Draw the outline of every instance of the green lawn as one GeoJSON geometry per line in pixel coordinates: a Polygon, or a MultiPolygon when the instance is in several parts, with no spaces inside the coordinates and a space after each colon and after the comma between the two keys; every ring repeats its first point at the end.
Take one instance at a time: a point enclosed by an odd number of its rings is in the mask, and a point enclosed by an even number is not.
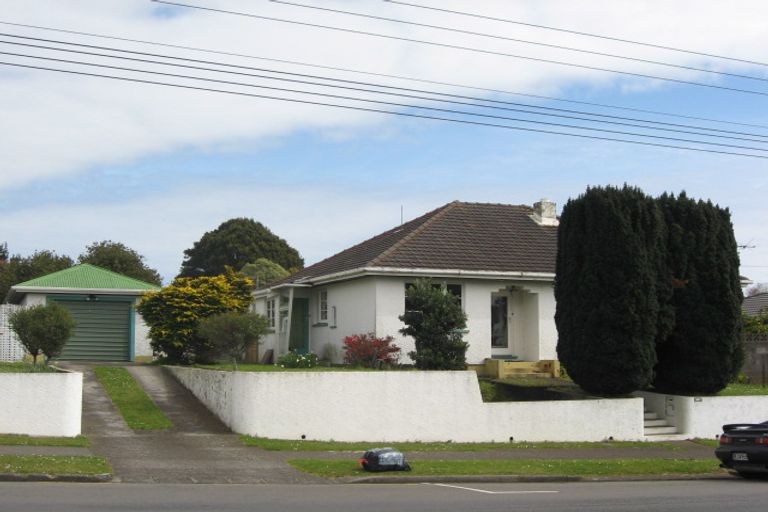
{"type": "Polygon", "coordinates": [[[36,473],[56,475],[89,475],[111,473],[111,468],[104,458],[100,457],[80,456],[28,456],[0,455],[0,473],[10,473],[27,474],[36,473]]]}
{"type": "Polygon", "coordinates": [[[13,362],[15,363],[2,362],[0,365],[0,373],[58,373],[56,369],[46,365],[34,365],[30,363],[22,362],[13,362]]]}
{"type": "Polygon", "coordinates": [[[657,442],[531,442],[505,443],[469,443],[433,442],[349,442],[298,440],[283,440],[254,437],[244,435],[240,437],[247,446],[257,446],[269,451],[339,451],[362,452],[374,447],[392,447],[404,452],[474,452],[498,450],[531,449],[560,449],[607,448],[645,448],[652,447],[673,450],[679,450],[678,446],[669,443],[657,442]]]}
{"type": "Polygon", "coordinates": [[[69,437],[35,437],[24,435],[0,434],[0,446],[44,446],[67,447],[89,447],[89,442],[85,436],[69,437]]]}
{"type": "Polygon", "coordinates": [[[172,423],[150,398],[125,368],[101,366],[94,369],[96,375],[113,402],[120,412],[130,428],[137,430],[155,430],[168,429],[173,427],[172,423]]]}
{"type": "MultiPolygon", "coordinates": [[[[374,371],[376,370],[338,366],[319,366],[311,368],[284,368],[277,365],[255,364],[238,364],[237,370],[247,372],[325,372],[374,371]]],[[[220,364],[202,365],[196,366],[199,368],[226,371],[234,371],[231,363],[221,363],[220,364]]]]}
{"type": "Polygon", "coordinates": [[[719,440],[717,439],[709,439],[697,438],[692,440],[695,443],[703,445],[709,447],[715,448],[719,446],[719,440]]]}
{"type": "Polygon", "coordinates": [[[768,387],[763,387],[756,384],[738,384],[734,383],[728,385],[725,389],[719,392],[717,396],[751,396],[768,395],[768,387]]]}
{"type": "Polygon", "coordinates": [[[411,460],[412,472],[367,473],[363,471],[356,461],[343,460],[295,459],[287,462],[299,470],[321,476],[334,478],[341,477],[381,475],[394,476],[410,475],[431,476],[457,475],[461,476],[476,475],[508,475],[591,476],[629,476],[679,474],[701,474],[720,472],[717,461],[713,458],[704,459],[555,459],[551,460],[517,459],[493,460],[411,460]]]}

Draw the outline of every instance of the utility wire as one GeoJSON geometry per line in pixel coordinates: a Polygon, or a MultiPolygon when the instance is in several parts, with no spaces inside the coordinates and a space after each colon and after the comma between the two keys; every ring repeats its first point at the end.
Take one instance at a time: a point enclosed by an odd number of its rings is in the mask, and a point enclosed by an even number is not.
{"type": "MultiPolygon", "coordinates": [[[[257,78],[352,90],[371,93],[456,104],[545,116],[653,130],[665,131],[762,143],[768,142],[768,140],[761,140],[717,134],[710,134],[694,131],[644,125],[632,123],[586,118],[577,116],[534,111],[522,108],[515,108],[423,96],[341,85],[330,84],[290,78],[283,78],[173,63],[93,52],[26,43],[0,40],[0,44],[6,44],[48,50],[139,62],[246,76],[257,78]]],[[[158,54],[128,50],[112,47],[90,45],[0,33],[0,35],[47,42],[118,52],[220,66],[306,78],[317,79],[348,84],[391,89],[410,93],[429,94],[443,97],[494,103],[518,107],[530,105],[439,92],[390,86],[366,82],[354,81],[268,69],[158,54]]],[[[767,138],[768,135],[755,134],[688,125],[682,125],[661,122],[662,125],[673,126],[767,138]]],[[[602,116],[601,114],[546,107],[533,107],[562,112],[602,116]]],[[[648,123],[660,123],[653,121],[613,116],[606,117],[648,123]]]]}
{"type": "MultiPolygon", "coordinates": [[[[381,73],[282,59],[231,52],[221,51],[197,47],[156,42],[145,40],[120,37],[90,32],[77,31],[44,26],[17,23],[0,20],[0,24],[4,25],[105,39],[137,43],[170,48],[188,50],[203,53],[220,55],[287,64],[306,67],[351,73],[367,76],[374,76],[434,85],[438,85],[507,95],[518,96],[611,109],[628,111],[662,116],[710,122],[715,123],[764,129],[768,129],[766,125],[754,124],[674,113],[594,102],[584,101],[498,89],[399,75],[381,73]]],[[[525,104],[535,108],[550,108],[536,105],[525,104]]]]}
{"type": "MultiPolygon", "coordinates": [[[[507,41],[555,49],[618,59],[692,71],[764,82],[768,82],[768,78],[747,75],[666,62],[579,48],[530,40],[515,38],[499,35],[419,22],[363,13],[282,0],[267,0],[270,2],[283,5],[371,19],[427,28],[487,38],[507,41]]],[[[158,0],[151,0],[157,3],[158,0]]]]}
{"type": "Polygon", "coordinates": [[[666,144],[659,143],[572,133],[506,125],[462,119],[434,116],[339,104],[265,95],[179,84],[93,73],[0,61],[0,65],[6,65],[16,67],[115,80],[180,88],[190,90],[220,93],[255,98],[345,109],[350,110],[392,115],[411,118],[435,120],[469,125],[564,136],[585,139],[618,142],[646,146],[686,150],[700,152],[764,159],[768,159],[768,156],[757,155],[753,154],[666,144]]]}
{"type": "Polygon", "coordinates": [[[650,79],[740,93],[763,96],[768,96],[768,92],[718,85],[634,72],[625,71],[541,58],[465,46],[391,35],[367,31],[300,21],[216,8],[164,0],[151,0],[157,3],[223,14],[227,14],[282,23],[355,34],[359,35],[396,40],[475,53],[486,54],[584,69],[650,79]]]}
{"type": "Polygon", "coordinates": [[[51,61],[61,63],[72,64],[124,71],[151,74],[166,77],[188,79],[230,85],[249,87],[285,92],[368,103],[403,108],[415,108],[443,114],[451,114],[525,123],[588,131],[654,139],[660,140],[698,144],[754,151],[764,151],[768,152],[768,148],[763,148],[698,140],[605,129],[535,120],[480,113],[462,110],[423,106],[333,94],[261,85],[195,76],[155,71],[64,59],[6,52],[0,51],[0,54],[5,55],[51,61]]]}
{"type": "Polygon", "coordinates": [[[474,13],[418,4],[396,0],[383,0],[384,2],[422,9],[494,21],[541,29],[600,39],[613,41],[682,53],[708,57],[761,66],[768,66],[768,63],[746,59],[732,57],[663,45],[597,34],[527,22],[485,15],[474,13]]]}

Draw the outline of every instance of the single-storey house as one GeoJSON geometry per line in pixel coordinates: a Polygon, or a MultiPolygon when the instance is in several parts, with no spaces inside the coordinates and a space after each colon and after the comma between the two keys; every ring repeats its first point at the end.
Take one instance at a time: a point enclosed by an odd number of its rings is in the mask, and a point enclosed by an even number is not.
{"type": "Polygon", "coordinates": [[[12,286],[6,299],[8,303],[26,306],[45,304],[50,301],[55,301],[69,310],[77,324],[73,336],[65,345],[59,358],[63,360],[106,361],[131,361],[152,358],[152,350],[149,343],[148,328],[134,308],[145,292],[160,290],[158,286],[135,279],[89,264],[81,264],[12,286]]]}
{"type": "Polygon", "coordinates": [[[312,352],[336,362],[343,360],[343,338],[348,335],[371,332],[378,336],[391,335],[402,349],[401,362],[410,362],[406,354],[415,348],[413,340],[398,333],[404,324],[397,318],[405,311],[405,289],[418,278],[431,278],[434,282],[443,284],[459,298],[468,318],[465,340],[469,342],[467,362],[474,365],[486,364],[486,360],[511,360],[535,362],[556,360],[555,303],[553,289],[557,243],[557,221],[555,203],[543,199],[534,206],[452,202],[310,266],[276,283],[255,292],[254,311],[265,315],[274,331],[266,337],[259,353],[279,356],[289,351],[312,352]]]}

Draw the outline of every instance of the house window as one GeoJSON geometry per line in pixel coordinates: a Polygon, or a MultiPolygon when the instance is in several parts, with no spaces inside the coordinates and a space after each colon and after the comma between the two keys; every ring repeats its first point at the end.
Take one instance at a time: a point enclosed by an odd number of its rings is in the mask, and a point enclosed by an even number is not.
{"type": "Polygon", "coordinates": [[[266,315],[268,320],[268,324],[270,328],[274,328],[276,324],[276,317],[275,313],[276,309],[275,307],[276,305],[274,297],[273,299],[269,299],[266,303],[266,315]]]}
{"type": "Polygon", "coordinates": [[[328,318],[328,295],[327,290],[321,290],[318,295],[318,302],[319,322],[327,322],[328,318]]]}
{"type": "MultiPolygon", "coordinates": [[[[432,288],[439,289],[445,286],[449,294],[453,295],[457,299],[460,305],[462,302],[462,285],[456,284],[436,283],[432,283],[432,288]]],[[[405,311],[408,311],[412,309],[409,304],[409,300],[406,293],[405,300],[405,311]]],[[[406,291],[414,286],[414,283],[410,282],[405,282],[405,289],[406,291]]]]}

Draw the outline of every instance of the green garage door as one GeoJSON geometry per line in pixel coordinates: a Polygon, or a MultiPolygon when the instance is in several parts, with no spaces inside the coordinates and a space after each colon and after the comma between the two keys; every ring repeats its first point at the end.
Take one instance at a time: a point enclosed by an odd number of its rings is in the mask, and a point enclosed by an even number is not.
{"type": "Polygon", "coordinates": [[[130,360],[131,306],[130,302],[95,302],[60,300],[58,302],[68,309],[77,323],[73,336],[65,345],[59,359],[68,360],[124,361],[130,360]]]}

